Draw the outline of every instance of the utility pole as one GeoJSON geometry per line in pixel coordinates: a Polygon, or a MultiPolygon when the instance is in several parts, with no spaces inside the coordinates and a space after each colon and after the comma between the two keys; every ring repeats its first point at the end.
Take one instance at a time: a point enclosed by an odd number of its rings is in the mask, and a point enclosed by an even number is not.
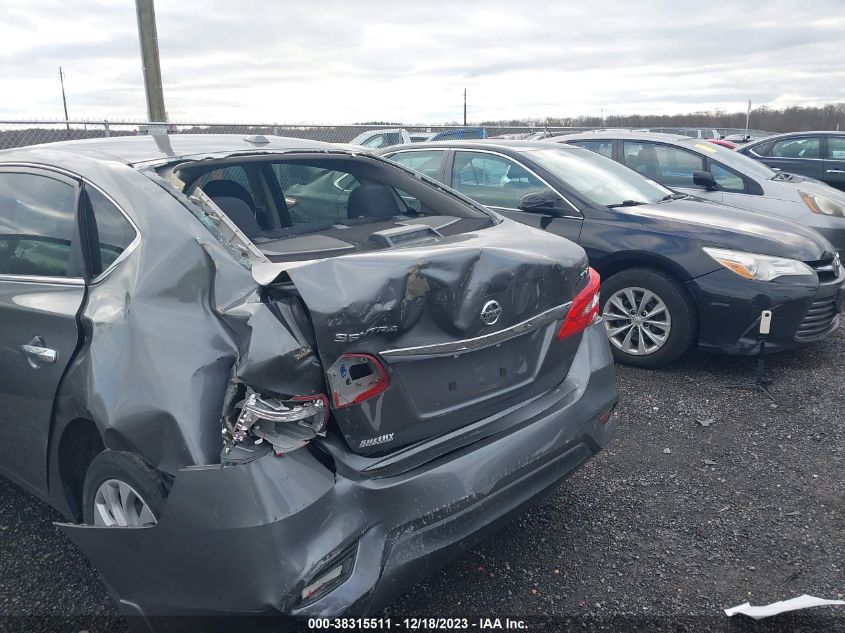
{"type": "Polygon", "coordinates": [[[69,133],[69,119],[68,115],[66,98],[63,80],[63,74],[62,67],[59,67],[59,73],[62,95],[64,113],[66,124],[67,130],[69,133]]]}
{"type": "Polygon", "coordinates": [[[463,124],[466,128],[467,124],[467,91],[465,87],[464,94],[463,115],[463,124]]]}
{"type": "Polygon", "coordinates": [[[148,115],[148,121],[153,122],[166,122],[166,115],[164,103],[154,5],[154,0],[136,0],[136,8],[143,69],[148,115]]]}

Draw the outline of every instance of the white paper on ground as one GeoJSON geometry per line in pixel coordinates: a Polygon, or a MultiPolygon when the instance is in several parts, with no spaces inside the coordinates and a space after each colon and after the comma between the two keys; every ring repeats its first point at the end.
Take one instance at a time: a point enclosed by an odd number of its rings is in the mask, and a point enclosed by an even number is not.
{"type": "Polygon", "coordinates": [[[727,616],[732,616],[738,613],[743,614],[757,620],[776,615],[784,612],[817,606],[836,605],[845,605],[845,600],[832,600],[824,599],[804,594],[796,598],[778,602],[763,606],[752,606],[747,602],[741,605],[724,610],[727,616]]]}

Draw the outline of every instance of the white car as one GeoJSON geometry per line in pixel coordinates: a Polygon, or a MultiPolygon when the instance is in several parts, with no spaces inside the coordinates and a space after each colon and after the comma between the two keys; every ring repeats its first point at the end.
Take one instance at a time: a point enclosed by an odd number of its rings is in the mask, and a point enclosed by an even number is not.
{"type": "Polygon", "coordinates": [[[404,129],[377,129],[362,132],[349,142],[350,144],[363,146],[373,149],[378,149],[392,145],[405,144],[411,143],[411,137],[408,131],[404,129]]]}

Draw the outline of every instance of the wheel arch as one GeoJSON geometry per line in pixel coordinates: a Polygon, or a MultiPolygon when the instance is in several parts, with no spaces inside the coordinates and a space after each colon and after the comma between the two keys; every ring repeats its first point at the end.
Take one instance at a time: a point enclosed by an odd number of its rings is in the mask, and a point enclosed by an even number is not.
{"type": "MultiPolygon", "coordinates": [[[[677,266],[669,266],[661,265],[661,258],[652,257],[643,259],[634,258],[617,260],[614,266],[604,267],[605,273],[601,273],[603,282],[610,279],[617,274],[637,270],[664,278],[679,294],[679,300],[687,305],[686,311],[689,316],[689,325],[682,336],[681,341],[685,341],[675,348],[682,350],[676,355],[662,349],[653,354],[655,359],[663,353],[664,359],[669,353],[669,360],[648,362],[645,360],[634,362],[627,355],[624,362],[637,366],[651,368],[661,367],[672,362],[697,345],[701,327],[701,316],[698,303],[694,295],[690,292],[682,277],[676,273],[677,266]]],[[[604,288],[602,286],[602,311],[609,296],[605,295],[604,288]]],[[[618,361],[620,357],[618,350],[613,348],[614,355],[618,361]]],[[[665,349],[671,349],[671,343],[665,349]]],[[[646,359],[648,356],[636,357],[646,359]]]]}
{"type": "Polygon", "coordinates": [[[85,417],[75,417],[63,427],[56,443],[54,484],[52,488],[52,495],[58,508],[67,516],[78,522],[82,522],[82,493],[87,469],[95,457],[106,448],[99,429],[94,421],[85,417]]]}
{"type": "MultiPolygon", "coordinates": [[[[654,269],[660,272],[667,273],[683,286],[692,278],[684,268],[671,259],[661,255],[645,251],[627,251],[614,254],[593,265],[604,280],[619,272],[634,268],[645,268],[654,269]]],[[[695,305],[694,297],[684,287],[685,291],[695,305]]]]}

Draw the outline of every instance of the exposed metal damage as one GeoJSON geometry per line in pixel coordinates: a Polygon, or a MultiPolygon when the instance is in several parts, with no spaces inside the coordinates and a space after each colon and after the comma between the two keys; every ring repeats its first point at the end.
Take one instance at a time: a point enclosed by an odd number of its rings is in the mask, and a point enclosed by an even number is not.
{"type": "Polygon", "coordinates": [[[277,456],[302,447],[317,436],[325,436],[329,414],[327,398],[322,394],[314,396],[297,396],[290,400],[262,397],[247,387],[247,397],[234,406],[234,410],[239,413],[234,424],[224,417],[224,453],[228,455],[231,451],[233,445],[245,442],[250,434],[256,436],[255,445],[265,441],[272,445],[277,456]]]}

